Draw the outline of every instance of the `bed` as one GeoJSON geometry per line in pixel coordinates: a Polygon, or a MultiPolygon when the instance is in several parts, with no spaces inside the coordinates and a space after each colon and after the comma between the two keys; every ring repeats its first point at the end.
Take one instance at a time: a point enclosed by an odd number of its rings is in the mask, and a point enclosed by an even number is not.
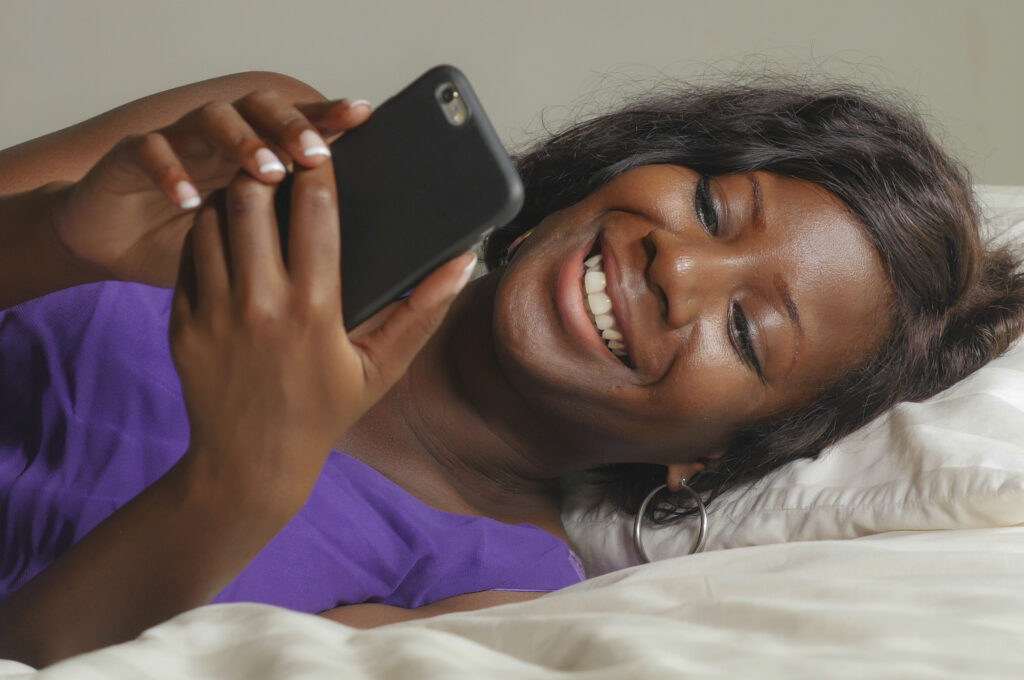
{"type": "MultiPolygon", "coordinates": [[[[663,677],[732,678],[1024,678],[1024,365],[1024,344],[1020,343],[1006,355],[953,388],[921,404],[903,404],[815,459],[791,464],[751,486],[730,493],[711,509],[708,552],[686,556],[694,525],[646,531],[645,545],[655,562],[638,567],[629,536],[630,519],[596,502],[584,479],[568,490],[564,519],[575,547],[592,579],[534,601],[360,631],[324,619],[268,606],[248,604],[213,605],[190,611],[149,630],[136,640],[66,660],[39,672],[16,662],[0,661],[0,678],[387,678],[620,678],[663,677]]],[[[1024,187],[978,187],[992,239],[1024,240],[1024,187]]]]}

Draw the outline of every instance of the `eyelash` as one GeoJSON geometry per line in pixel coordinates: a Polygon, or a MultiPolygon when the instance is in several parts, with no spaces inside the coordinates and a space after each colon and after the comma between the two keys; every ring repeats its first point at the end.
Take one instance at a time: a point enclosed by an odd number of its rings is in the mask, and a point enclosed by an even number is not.
{"type": "Polygon", "coordinates": [[[760,379],[764,381],[764,375],[750,336],[748,320],[741,306],[735,303],[730,306],[729,317],[729,332],[734,344],[746,361],[755,371],[760,379]]]}
{"type": "MultiPolygon", "coordinates": [[[[741,305],[734,303],[730,306],[729,313],[728,328],[731,340],[747,364],[753,368],[760,379],[764,380],[763,372],[750,336],[749,323],[741,305]]],[[[694,209],[699,221],[712,236],[717,236],[719,232],[719,216],[714,202],[710,193],[710,177],[702,174],[697,183],[694,196],[694,209]]]]}
{"type": "Polygon", "coordinates": [[[694,209],[699,221],[712,236],[718,235],[719,229],[719,218],[715,204],[710,194],[709,182],[710,178],[706,175],[702,175],[697,182],[694,198],[694,209]]]}

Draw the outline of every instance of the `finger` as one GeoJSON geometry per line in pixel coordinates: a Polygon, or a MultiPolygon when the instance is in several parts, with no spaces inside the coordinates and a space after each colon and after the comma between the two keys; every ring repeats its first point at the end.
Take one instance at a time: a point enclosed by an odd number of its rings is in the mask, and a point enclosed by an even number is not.
{"type": "Polygon", "coordinates": [[[184,210],[191,210],[199,207],[203,199],[168,139],[160,132],[152,132],[132,138],[120,147],[121,159],[138,167],[170,201],[184,210]]]}
{"type": "Polygon", "coordinates": [[[269,149],[274,153],[275,157],[283,163],[289,173],[294,171],[295,166],[294,162],[286,150],[271,141],[265,140],[268,149],[269,149]]]}
{"type": "Polygon", "coordinates": [[[339,100],[299,104],[295,105],[321,133],[329,138],[337,135],[345,131],[359,126],[369,119],[372,113],[372,106],[366,99],[345,99],[339,100]]]}
{"type": "Polygon", "coordinates": [[[171,315],[169,325],[169,331],[172,336],[191,319],[198,304],[196,279],[191,244],[192,237],[191,232],[186,236],[180,260],[179,269],[172,300],[171,315]]]}
{"type": "Polygon", "coordinates": [[[223,231],[224,224],[223,209],[223,201],[213,200],[214,205],[206,205],[197,214],[190,236],[194,266],[196,287],[199,293],[197,302],[194,308],[198,314],[212,313],[224,306],[230,292],[230,282],[223,231]]]}
{"type": "Polygon", "coordinates": [[[341,296],[341,280],[340,271],[341,253],[339,217],[336,190],[332,164],[327,163],[317,168],[299,171],[295,174],[292,188],[290,224],[289,229],[288,270],[295,287],[312,302],[340,304],[341,296]]]}
{"type": "Polygon", "coordinates": [[[385,391],[403,374],[414,357],[440,325],[452,302],[471,277],[476,263],[476,256],[471,253],[466,253],[448,262],[421,282],[380,327],[353,343],[362,353],[364,372],[369,382],[376,382],[376,387],[385,391]]]}
{"type": "Polygon", "coordinates": [[[264,185],[245,174],[239,174],[228,187],[225,194],[225,216],[228,227],[229,264],[231,269],[231,284],[234,292],[249,299],[258,300],[269,294],[286,276],[282,255],[273,204],[274,187],[264,185]]]}
{"type": "Polygon", "coordinates": [[[307,167],[314,167],[324,162],[331,154],[326,142],[316,128],[295,105],[285,100],[274,91],[267,90],[254,92],[239,100],[235,105],[239,113],[268,141],[284,149],[297,164],[307,167]]]}
{"type": "MultiPolygon", "coordinates": [[[[286,176],[286,167],[279,157],[264,142],[246,119],[232,104],[225,102],[211,102],[189,115],[193,117],[190,125],[183,127],[191,133],[199,135],[204,143],[233,164],[244,169],[253,177],[265,183],[277,183],[286,176]]],[[[182,147],[186,146],[186,141],[181,139],[182,147]]]]}

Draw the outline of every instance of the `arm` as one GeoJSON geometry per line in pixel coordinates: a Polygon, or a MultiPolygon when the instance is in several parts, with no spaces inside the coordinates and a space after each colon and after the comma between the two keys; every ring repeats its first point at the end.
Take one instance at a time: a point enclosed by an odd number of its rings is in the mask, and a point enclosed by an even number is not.
{"type": "Polygon", "coordinates": [[[321,616],[355,628],[366,629],[396,623],[427,618],[449,613],[468,611],[532,600],[547,594],[543,592],[483,591],[452,597],[413,609],[373,603],[346,605],[322,612],[321,616]]]}
{"type": "Polygon", "coordinates": [[[28,192],[7,196],[0,196],[0,311],[22,302],[58,290],[99,280],[105,277],[101,271],[75,258],[61,243],[52,227],[53,206],[63,185],[52,184],[28,192]]]}
{"type": "Polygon", "coordinates": [[[312,102],[325,100],[321,94],[301,81],[280,74],[267,72],[245,72],[216,78],[180,87],[145,97],[54,133],[0,151],[0,195],[18,193],[53,182],[78,180],[121,139],[167,126],[208,102],[238,99],[255,90],[275,90],[288,102],[312,102]]]}
{"type": "Polygon", "coordinates": [[[196,206],[183,203],[182,186],[199,198],[224,187],[240,168],[270,185],[282,180],[285,169],[266,171],[266,155],[311,168],[327,160],[322,156],[304,156],[303,135],[309,130],[322,146],[321,133],[329,137],[364,122],[370,110],[347,102],[322,102],[319,94],[295,80],[273,74],[240,74],[188,86],[142,99],[61,132],[0,152],[0,194],[35,187],[19,194],[0,196],[0,309],[69,286],[105,279],[128,280],[163,286],[173,286],[181,249],[196,206]],[[257,90],[231,103],[207,101],[215,95],[233,95],[258,85],[279,85],[282,91],[257,90]],[[161,123],[170,123],[153,133],[135,134],[161,123]],[[319,100],[308,104],[293,104],[297,96],[319,100]]]}
{"type": "Polygon", "coordinates": [[[14,659],[39,667],[75,654],[133,638],[143,630],[181,612],[206,603],[229,583],[299,508],[260,499],[260,493],[235,479],[232,487],[203,473],[201,450],[192,450],[166,475],[112,515],[64,555],[0,605],[0,658],[14,659]]]}

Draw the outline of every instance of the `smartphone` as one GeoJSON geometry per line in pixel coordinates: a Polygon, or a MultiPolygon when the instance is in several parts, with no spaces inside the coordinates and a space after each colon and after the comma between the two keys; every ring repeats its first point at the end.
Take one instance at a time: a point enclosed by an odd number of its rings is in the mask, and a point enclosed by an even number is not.
{"type": "MultiPolygon", "coordinates": [[[[379,106],[366,123],[345,133],[330,146],[338,190],[342,249],[342,303],[345,326],[350,330],[410,289],[441,264],[477,243],[489,230],[506,224],[520,211],[524,193],[520,178],[465,76],[453,66],[438,66],[425,73],[396,95],[379,106]]],[[[286,257],[292,176],[280,184],[275,196],[277,218],[286,257]]]]}

